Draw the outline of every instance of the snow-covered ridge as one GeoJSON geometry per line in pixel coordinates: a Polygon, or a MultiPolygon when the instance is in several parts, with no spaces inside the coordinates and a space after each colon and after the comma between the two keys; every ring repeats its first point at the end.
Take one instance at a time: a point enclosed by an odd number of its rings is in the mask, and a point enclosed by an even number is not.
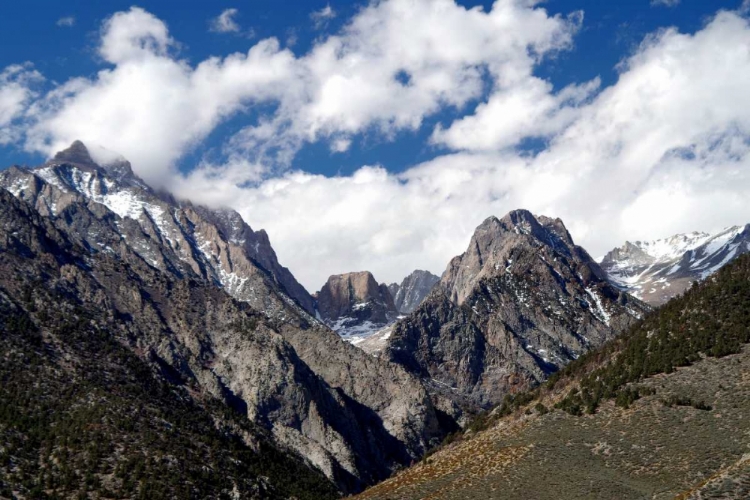
{"type": "Polygon", "coordinates": [[[715,233],[694,232],[648,242],[628,242],[608,253],[601,261],[601,266],[613,284],[654,305],[658,305],[681,293],[693,282],[705,279],[739,255],[750,250],[750,225],[729,227],[715,233]]]}
{"type": "Polygon", "coordinates": [[[50,184],[66,192],[76,192],[91,200],[102,204],[123,218],[129,218],[137,220],[145,213],[154,221],[164,236],[168,237],[168,233],[165,228],[165,209],[157,204],[150,201],[140,193],[138,188],[122,187],[109,178],[97,176],[93,173],[81,170],[75,167],[54,164],[34,171],[34,173],[50,184]]]}
{"type": "Polygon", "coordinates": [[[660,260],[667,260],[677,258],[687,251],[698,247],[711,239],[712,235],[708,233],[698,232],[694,232],[686,234],[680,234],[667,238],[646,242],[636,241],[635,245],[655,259],[660,260]]]}

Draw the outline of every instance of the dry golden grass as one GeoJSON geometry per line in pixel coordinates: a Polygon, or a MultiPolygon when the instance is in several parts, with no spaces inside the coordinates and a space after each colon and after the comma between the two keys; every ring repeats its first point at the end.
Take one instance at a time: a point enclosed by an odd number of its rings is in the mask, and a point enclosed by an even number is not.
{"type": "Polygon", "coordinates": [[[356,500],[436,500],[607,499],[662,499],[703,500],[711,498],[750,498],[750,461],[745,458],[750,442],[750,367],[750,347],[742,353],[718,359],[710,358],[667,375],[659,375],[640,383],[656,390],[656,394],[639,399],[627,410],[616,407],[611,401],[603,405],[597,414],[574,417],[557,410],[542,416],[536,414],[526,415],[523,409],[511,418],[502,419],[496,426],[445,447],[423,461],[359,495],[356,500]],[[661,400],[675,394],[709,402],[714,410],[706,411],[687,406],[665,406],[661,400]]]}

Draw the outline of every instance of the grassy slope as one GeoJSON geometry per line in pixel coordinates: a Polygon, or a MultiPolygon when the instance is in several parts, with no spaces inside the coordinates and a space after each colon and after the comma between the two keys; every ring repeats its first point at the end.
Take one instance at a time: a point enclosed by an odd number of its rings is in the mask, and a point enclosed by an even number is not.
{"type": "Polygon", "coordinates": [[[697,288],[659,310],[622,337],[572,364],[550,383],[532,393],[517,396],[473,426],[480,432],[469,432],[410,469],[360,495],[361,499],[618,498],[740,498],[750,496],[747,457],[750,429],[750,349],[745,345],[750,339],[750,256],[742,257],[697,288]]]}

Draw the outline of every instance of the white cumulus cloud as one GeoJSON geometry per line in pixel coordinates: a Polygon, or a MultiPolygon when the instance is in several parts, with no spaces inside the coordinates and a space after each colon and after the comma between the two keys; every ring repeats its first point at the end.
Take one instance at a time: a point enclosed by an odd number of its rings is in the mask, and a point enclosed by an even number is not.
{"type": "Polygon", "coordinates": [[[447,108],[460,109],[473,99],[480,97],[488,74],[505,93],[519,93],[529,83],[534,67],[548,54],[569,48],[580,21],[578,13],[566,18],[550,16],[533,2],[517,0],[499,0],[488,13],[479,8],[467,9],[451,0],[393,0],[371,4],[350,21],[339,34],[325,38],[308,53],[297,60],[301,81],[290,82],[275,114],[237,134],[234,144],[241,150],[258,155],[262,160],[288,164],[302,145],[320,140],[332,141],[334,151],[341,141],[372,129],[390,138],[400,130],[419,130],[425,118],[447,108]]]}
{"type": "Polygon", "coordinates": [[[394,176],[381,167],[364,167],[350,176],[328,177],[295,171],[246,189],[224,184],[191,183],[189,177],[179,189],[190,196],[210,202],[232,204],[251,224],[268,230],[281,258],[310,289],[317,289],[329,274],[359,269],[370,269],[379,280],[395,281],[420,266],[441,273],[450,257],[464,251],[473,230],[487,215],[500,215],[519,207],[563,219],[577,241],[597,256],[628,239],[649,239],[699,229],[708,230],[750,221],[750,99],[746,91],[750,82],[750,28],[746,19],[734,13],[721,12],[699,32],[690,35],[667,29],[647,38],[634,55],[623,62],[618,82],[594,95],[597,81],[556,92],[551,89],[536,122],[509,112],[508,120],[518,120],[522,135],[546,130],[548,117],[569,113],[550,138],[548,147],[535,156],[518,155],[500,133],[481,131],[489,105],[478,106],[474,113],[456,121],[468,139],[452,144],[460,151],[439,157],[394,176]],[[470,141],[472,125],[481,139],[470,141]]]}
{"type": "Polygon", "coordinates": [[[23,132],[23,126],[17,122],[23,115],[28,105],[37,94],[35,86],[43,80],[42,75],[34,69],[31,63],[16,65],[11,65],[0,71],[0,145],[8,144],[19,140],[23,132]]]}
{"type": "Polygon", "coordinates": [[[402,130],[418,130],[424,118],[448,107],[459,108],[480,96],[487,72],[504,81],[504,88],[513,92],[512,81],[523,87],[534,66],[544,54],[569,47],[578,21],[548,15],[525,0],[499,0],[490,12],[465,8],[449,0],[394,0],[372,4],[353,18],[339,34],[322,39],[307,53],[298,57],[288,50],[281,50],[277,39],[260,40],[247,53],[208,59],[193,66],[178,58],[177,45],[163,21],[137,6],[114,15],[102,27],[99,54],[113,68],[101,70],[94,78],[75,78],[60,86],[35,105],[30,115],[37,121],[28,131],[26,148],[50,154],[75,138],[103,144],[132,158],[149,181],[163,183],[175,161],[212,131],[224,118],[258,104],[275,104],[275,112],[244,128],[226,143],[227,155],[248,157],[248,161],[287,166],[302,145],[320,140],[330,141],[332,151],[348,149],[357,134],[373,130],[387,138],[402,130]]]}
{"type": "Polygon", "coordinates": [[[177,43],[170,37],[165,23],[143,9],[133,8],[126,12],[116,14],[104,24],[99,51],[102,58],[114,66],[110,69],[103,69],[93,79],[81,78],[73,79],[56,88],[34,104],[27,114],[35,121],[26,132],[26,149],[52,154],[77,139],[105,146],[128,157],[145,179],[161,187],[170,178],[175,161],[213,130],[225,118],[252,102],[276,99],[282,83],[294,79],[293,54],[279,49],[278,43],[272,39],[259,42],[246,53],[238,53],[222,58],[208,59],[193,67],[169,54],[177,43]]]}

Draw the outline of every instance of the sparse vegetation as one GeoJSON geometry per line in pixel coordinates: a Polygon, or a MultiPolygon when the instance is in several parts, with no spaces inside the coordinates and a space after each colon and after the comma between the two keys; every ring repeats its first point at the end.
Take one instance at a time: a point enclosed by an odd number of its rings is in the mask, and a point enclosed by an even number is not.
{"type": "Polygon", "coordinates": [[[618,406],[626,408],[640,397],[638,390],[627,385],[660,374],[669,374],[679,367],[688,366],[706,356],[721,357],[739,352],[743,344],[750,343],[750,255],[740,256],[732,265],[725,267],[701,285],[692,287],[684,296],[670,302],[650,315],[624,335],[599,349],[584,356],[564,369],[546,384],[549,390],[563,378],[570,379],[581,377],[578,385],[556,407],[573,414],[593,413],[603,400],[615,399],[618,406]]]}
{"type": "Polygon", "coordinates": [[[662,400],[662,403],[666,406],[670,407],[681,406],[687,406],[692,407],[699,410],[710,411],[712,410],[712,407],[703,401],[696,401],[688,397],[674,396],[670,396],[670,397],[662,400]]]}

